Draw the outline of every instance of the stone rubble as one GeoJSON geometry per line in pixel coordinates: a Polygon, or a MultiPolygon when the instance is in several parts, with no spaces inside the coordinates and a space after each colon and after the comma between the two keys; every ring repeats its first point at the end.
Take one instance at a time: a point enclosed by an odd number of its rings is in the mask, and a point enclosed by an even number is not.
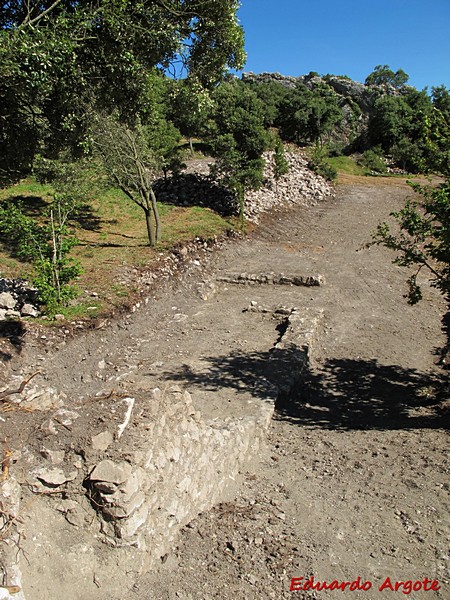
{"type": "Polygon", "coordinates": [[[322,276],[318,275],[311,275],[307,276],[278,274],[272,273],[251,274],[247,273],[239,273],[241,274],[232,273],[221,275],[217,277],[217,281],[236,284],[247,285],[254,285],[259,284],[296,286],[315,287],[323,285],[324,281],[322,276]]]}
{"type": "Polygon", "coordinates": [[[25,280],[21,279],[0,278],[0,320],[13,317],[36,317],[40,315],[39,307],[38,293],[37,289],[30,286],[25,280]]]}
{"type": "Polygon", "coordinates": [[[307,159],[298,152],[286,151],[285,155],[289,165],[289,172],[281,177],[277,182],[273,174],[273,153],[266,153],[264,156],[266,164],[264,172],[265,184],[263,188],[255,191],[247,191],[245,198],[245,216],[247,220],[257,223],[261,214],[270,210],[287,206],[297,205],[312,206],[335,194],[333,186],[322,177],[316,174],[309,168],[307,159]]]}
{"type": "MultiPolygon", "coordinates": [[[[258,190],[246,191],[244,212],[246,220],[257,223],[260,214],[276,207],[295,204],[308,205],[315,204],[334,193],[332,185],[323,178],[309,169],[307,160],[300,152],[286,151],[286,158],[289,164],[289,172],[280,178],[277,182],[273,174],[273,152],[266,152],[263,157],[265,161],[264,178],[264,186],[258,190]]],[[[204,206],[212,209],[224,216],[237,215],[239,211],[239,203],[234,195],[202,169],[202,173],[184,173],[178,176],[158,181],[155,188],[156,197],[161,201],[188,206],[204,206]]]]}

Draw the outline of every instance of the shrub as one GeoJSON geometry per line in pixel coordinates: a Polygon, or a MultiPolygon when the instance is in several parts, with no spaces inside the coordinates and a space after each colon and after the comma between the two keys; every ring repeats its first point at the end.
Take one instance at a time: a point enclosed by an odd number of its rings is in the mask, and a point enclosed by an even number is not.
{"type": "Polygon", "coordinates": [[[387,166],[385,161],[381,154],[381,149],[378,147],[374,147],[374,148],[366,150],[363,154],[359,162],[363,166],[370,170],[371,172],[379,174],[383,174],[387,173],[387,166]]]}

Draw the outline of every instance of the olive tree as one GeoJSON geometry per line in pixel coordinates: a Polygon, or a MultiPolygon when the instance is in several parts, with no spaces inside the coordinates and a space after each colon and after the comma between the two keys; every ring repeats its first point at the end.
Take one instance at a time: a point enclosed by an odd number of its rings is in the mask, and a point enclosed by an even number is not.
{"type": "Polygon", "coordinates": [[[153,188],[154,182],[160,176],[161,171],[157,157],[149,146],[145,129],[142,125],[136,125],[133,129],[111,116],[97,116],[93,128],[93,145],[100,158],[105,171],[111,183],[121,189],[126,196],[143,210],[145,216],[149,245],[153,246],[159,241],[161,232],[160,221],[156,198],[153,188]]]}

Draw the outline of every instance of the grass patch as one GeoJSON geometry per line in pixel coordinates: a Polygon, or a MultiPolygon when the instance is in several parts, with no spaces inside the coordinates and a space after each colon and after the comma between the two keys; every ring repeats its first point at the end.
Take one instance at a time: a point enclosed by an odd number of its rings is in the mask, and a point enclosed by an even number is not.
{"type": "Polygon", "coordinates": [[[328,160],[334,167],[338,172],[338,174],[345,174],[361,176],[369,175],[370,174],[369,170],[362,166],[357,163],[354,158],[347,156],[338,156],[334,157],[328,158],[328,160]]]}
{"type": "MultiPolygon", "coordinates": [[[[200,237],[207,239],[220,235],[231,229],[237,229],[239,225],[237,218],[224,218],[210,209],[200,206],[177,206],[170,204],[159,203],[162,228],[162,239],[156,248],[149,248],[143,210],[118,189],[105,190],[83,209],[72,225],[79,242],[70,255],[81,263],[83,273],[75,284],[80,294],[70,305],[59,311],[69,319],[95,317],[110,310],[124,305],[136,291],[130,285],[130,271],[150,267],[160,252],[168,252],[174,245],[200,237]]],[[[52,186],[38,184],[32,178],[7,189],[0,190],[0,202],[9,199],[21,199],[24,211],[33,216],[38,216],[51,199],[52,186]]],[[[31,265],[13,259],[6,247],[0,248],[0,274],[4,276],[31,278],[31,265]]]]}

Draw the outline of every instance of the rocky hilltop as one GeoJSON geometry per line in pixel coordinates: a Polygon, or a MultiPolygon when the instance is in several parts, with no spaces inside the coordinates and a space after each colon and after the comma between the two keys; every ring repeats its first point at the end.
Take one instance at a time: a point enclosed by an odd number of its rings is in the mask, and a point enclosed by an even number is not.
{"type": "Polygon", "coordinates": [[[383,95],[397,96],[407,92],[411,88],[405,85],[400,88],[390,84],[376,85],[368,85],[353,80],[345,76],[338,76],[330,75],[320,76],[315,73],[295,77],[280,74],[276,72],[272,73],[266,72],[259,74],[251,72],[242,73],[242,81],[246,83],[261,84],[275,83],[292,90],[299,85],[303,85],[312,91],[323,86],[328,86],[339,98],[339,105],[343,113],[343,121],[333,134],[334,140],[346,143],[352,143],[364,148],[369,118],[373,114],[375,101],[383,95]]]}

